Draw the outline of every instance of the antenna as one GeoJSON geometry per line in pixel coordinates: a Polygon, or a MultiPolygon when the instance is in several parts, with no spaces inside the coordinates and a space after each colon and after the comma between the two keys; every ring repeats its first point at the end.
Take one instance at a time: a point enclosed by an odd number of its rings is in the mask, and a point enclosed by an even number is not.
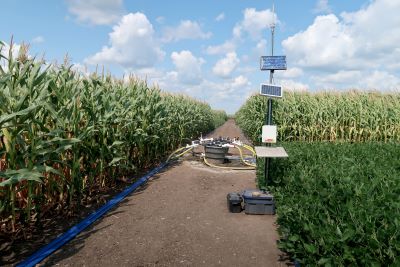
{"type": "MultiPolygon", "coordinates": [[[[273,20],[271,24],[270,23],[271,33],[271,56],[274,56],[274,35],[276,26],[275,17],[275,6],[274,2],[276,2],[273,0],[272,2],[272,6],[273,20]]],[[[274,70],[270,70],[270,84],[274,83],[273,82],[273,80],[274,70]]]]}
{"type": "Polygon", "coordinates": [[[271,28],[275,28],[276,24],[275,19],[275,6],[274,2],[276,1],[273,1],[272,4],[273,21],[272,22],[270,25],[271,28]]]}

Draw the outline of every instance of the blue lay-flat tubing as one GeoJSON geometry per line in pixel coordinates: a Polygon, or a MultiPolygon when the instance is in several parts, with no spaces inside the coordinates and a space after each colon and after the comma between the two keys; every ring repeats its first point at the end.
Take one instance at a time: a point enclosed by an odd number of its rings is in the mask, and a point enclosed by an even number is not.
{"type": "Polygon", "coordinates": [[[168,165],[168,163],[164,162],[144,176],[139,179],[134,183],[116,196],[96,211],[87,217],[79,223],[72,227],[66,232],[51,242],[17,265],[17,267],[28,266],[34,266],[50,255],[58,249],[68,242],[85,229],[98,219],[115,206],[130,194],[143,184],[150,178],[168,165]]]}

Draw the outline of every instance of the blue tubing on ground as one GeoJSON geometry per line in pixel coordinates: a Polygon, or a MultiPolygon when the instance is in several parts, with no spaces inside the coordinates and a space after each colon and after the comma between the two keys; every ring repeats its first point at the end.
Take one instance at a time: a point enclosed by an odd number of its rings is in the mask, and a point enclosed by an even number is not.
{"type": "Polygon", "coordinates": [[[98,219],[115,206],[130,194],[143,184],[150,178],[168,165],[168,162],[164,162],[141,178],[134,183],[116,196],[96,211],[84,219],[84,220],[72,227],[66,232],[45,246],[40,249],[28,258],[18,264],[17,267],[28,266],[34,266],[50,255],[62,246],[68,242],[98,219]]]}

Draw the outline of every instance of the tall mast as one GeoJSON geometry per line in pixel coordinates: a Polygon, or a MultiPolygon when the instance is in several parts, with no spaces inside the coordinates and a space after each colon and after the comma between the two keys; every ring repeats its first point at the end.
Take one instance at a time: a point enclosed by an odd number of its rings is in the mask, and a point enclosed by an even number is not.
{"type": "MultiPolygon", "coordinates": [[[[273,0],[272,7],[273,19],[271,25],[270,23],[271,33],[271,56],[275,55],[274,54],[274,34],[276,25],[275,22],[275,9],[274,0],[273,0]]],[[[265,164],[264,169],[265,181],[266,185],[271,183],[271,179],[269,171],[270,162],[270,158],[265,158],[265,164]]],[[[267,103],[268,107],[268,111],[266,114],[266,125],[272,125],[272,99],[270,96],[267,103]]],[[[269,83],[273,85],[273,81],[274,71],[272,68],[270,71],[270,76],[269,83]]],[[[267,146],[271,146],[271,144],[267,144],[267,146]]]]}
{"type": "MultiPolygon", "coordinates": [[[[275,19],[275,7],[274,2],[273,0],[272,6],[273,20],[271,24],[270,23],[271,35],[271,56],[274,56],[274,37],[276,24],[275,19]]],[[[270,73],[270,84],[274,83],[273,82],[273,80],[274,70],[271,70],[270,73]]]]}

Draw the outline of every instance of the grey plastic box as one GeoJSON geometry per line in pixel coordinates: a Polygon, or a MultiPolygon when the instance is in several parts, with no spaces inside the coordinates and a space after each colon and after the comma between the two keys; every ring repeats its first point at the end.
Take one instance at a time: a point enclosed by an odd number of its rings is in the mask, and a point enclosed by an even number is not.
{"type": "Polygon", "coordinates": [[[244,202],[244,210],[246,214],[272,215],[276,214],[275,213],[275,205],[274,198],[270,193],[259,190],[250,189],[248,190],[243,191],[242,195],[244,202]]]}
{"type": "Polygon", "coordinates": [[[228,208],[231,213],[240,213],[242,210],[242,198],[240,194],[236,193],[228,193],[227,198],[227,200],[228,208]]]}

